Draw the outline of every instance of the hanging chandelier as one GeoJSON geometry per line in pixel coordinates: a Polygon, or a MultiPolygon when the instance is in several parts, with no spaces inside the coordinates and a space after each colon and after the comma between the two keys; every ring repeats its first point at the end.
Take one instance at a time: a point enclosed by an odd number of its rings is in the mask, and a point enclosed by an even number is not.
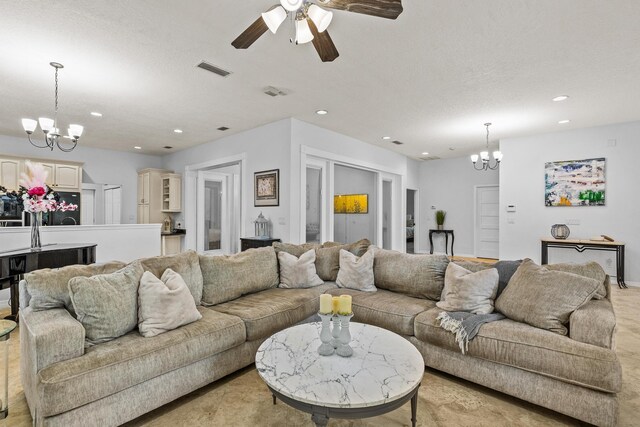
{"type": "Polygon", "coordinates": [[[79,139],[83,132],[83,126],[76,124],[70,124],[68,128],[67,133],[63,138],[69,139],[72,144],[71,146],[65,146],[61,145],[61,135],[59,131],[57,119],[58,113],[58,71],[65,67],[61,64],[56,62],[49,63],[55,70],[55,105],[54,118],[39,117],[38,121],[26,118],[22,119],[22,125],[28,136],[29,142],[34,146],[38,148],[48,148],[53,151],[55,145],[63,152],[70,152],[75,148],[79,139]],[[39,123],[44,135],[44,145],[36,144],[31,138],[31,136],[38,126],[39,123]]]}
{"type": "Polygon", "coordinates": [[[492,152],[495,163],[492,165],[490,161],[489,152],[489,128],[493,123],[485,123],[484,125],[486,128],[486,151],[482,151],[479,155],[475,154],[471,155],[471,160],[475,169],[479,171],[495,170],[498,168],[501,161],[503,157],[503,155],[499,150],[492,152]],[[480,159],[481,164],[477,165],[480,159]]]}

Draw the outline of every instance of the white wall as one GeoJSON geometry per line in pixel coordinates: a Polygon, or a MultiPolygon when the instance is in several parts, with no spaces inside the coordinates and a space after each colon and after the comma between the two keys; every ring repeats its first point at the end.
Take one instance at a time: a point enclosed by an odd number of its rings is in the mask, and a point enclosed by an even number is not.
{"type": "Polygon", "coordinates": [[[364,214],[334,214],[334,240],[338,242],[353,242],[365,238],[375,242],[377,224],[376,220],[377,192],[377,181],[376,174],[369,171],[337,165],[335,167],[335,195],[362,194],[368,194],[368,213],[364,214]]]}
{"type": "MultiPolygon", "coordinates": [[[[499,181],[498,171],[475,171],[469,157],[459,158],[436,160],[424,162],[420,165],[419,176],[419,195],[420,203],[419,210],[416,214],[420,225],[419,234],[416,238],[420,243],[415,250],[429,251],[428,230],[436,228],[435,217],[435,210],[445,210],[447,214],[445,222],[445,229],[454,229],[455,237],[454,254],[464,256],[474,256],[474,199],[475,185],[498,185],[499,181]]],[[[444,235],[434,235],[434,252],[444,252],[444,235]]],[[[505,154],[505,164],[507,158],[505,154]]]]}
{"type": "Polygon", "coordinates": [[[157,168],[161,166],[162,158],[157,156],[94,148],[83,146],[81,141],[71,153],[65,153],[58,150],[40,149],[32,146],[26,138],[19,138],[0,135],[0,153],[12,156],[79,162],[84,162],[82,183],[109,184],[120,184],[122,188],[122,223],[136,223],[137,209],[137,170],[149,167],[157,168]]]}
{"type": "MultiPolygon", "coordinates": [[[[162,162],[163,167],[184,174],[186,166],[229,157],[242,154],[246,155],[246,170],[242,170],[242,178],[247,194],[242,195],[243,200],[242,204],[245,215],[245,236],[254,236],[254,226],[253,222],[258,216],[260,212],[273,223],[272,232],[273,236],[287,241],[290,233],[289,209],[290,197],[290,144],[291,136],[290,119],[286,119],[190,148],[164,156],[162,162]],[[280,207],[254,207],[254,193],[253,182],[254,172],[280,168],[280,207]]],[[[177,220],[184,221],[184,215],[176,215],[177,220]]],[[[188,209],[196,207],[184,206],[183,211],[188,209]]]]}
{"type": "MultiPolygon", "coordinates": [[[[501,140],[500,147],[505,156],[500,171],[501,188],[500,195],[501,216],[500,221],[500,259],[511,259],[527,257],[540,262],[540,237],[550,237],[551,225],[558,223],[579,222],[579,225],[569,225],[571,232],[570,238],[584,238],[605,234],[626,243],[626,280],[640,282],[640,199],[637,194],[640,180],[637,170],[640,156],[640,122],[634,122],[527,137],[501,140]],[[606,207],[544,207],[544,172],[545,162],[553,161],[586,159],[597,157],[606,157],[606,207]],[[517,213],[505,213],[507,204],[516,204],[517,213]]],[[[549,262],[595,260],[601,263],[609,274],[615,275],[615,257],[613,253],[586,251],[582,254],[570,249],[555,249],[549,253],[549,262]]]]}

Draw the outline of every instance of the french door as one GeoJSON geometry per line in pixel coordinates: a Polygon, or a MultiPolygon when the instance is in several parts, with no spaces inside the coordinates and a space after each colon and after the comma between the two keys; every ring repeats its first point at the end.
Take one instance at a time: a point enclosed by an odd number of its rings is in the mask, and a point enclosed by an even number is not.
{"type": "Polygon", "coordinates": [[[198,252],[203,252],[211,254],[224,254],[230,252],[229,202],[227,175],[211,172],[199,171],[197,175],[197,231],[196,242],[198,252]]]}

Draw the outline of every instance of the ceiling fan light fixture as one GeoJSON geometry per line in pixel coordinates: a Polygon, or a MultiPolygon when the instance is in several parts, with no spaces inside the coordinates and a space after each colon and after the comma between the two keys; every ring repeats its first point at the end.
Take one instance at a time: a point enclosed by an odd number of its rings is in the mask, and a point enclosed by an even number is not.
{"type": "Polygon", "coordinates": [[[314,37],[311,31],[308,23],[306,19],[300,19],[295,22],[296,31],[295,44],[303,44],[311,42],[314,38],[314,37]]]}
{"type": "Polygon", "coordinates": [[[262,17],[269,29],[275,35],[278,29],[287,17],[287,13],[285,9],[281,6],[276,6],[270,10],[266,12],[261,14],[262,17]]]}
{"type": "Polygon", "coordinates": [[[323,33],[329,26],[331,22],[333,17],[333,13],[329,11],[325,10],[318,6],[314,4],[309,6],[307,13],[309,17],[315,24],[319,33],[323,33]]]}
{"type": "Polygon", "coordinates": [[[291,12],[297,11],[302,5],[303,4],[303,0],[280,0],[281,5],[288,11],[291,12]]]}

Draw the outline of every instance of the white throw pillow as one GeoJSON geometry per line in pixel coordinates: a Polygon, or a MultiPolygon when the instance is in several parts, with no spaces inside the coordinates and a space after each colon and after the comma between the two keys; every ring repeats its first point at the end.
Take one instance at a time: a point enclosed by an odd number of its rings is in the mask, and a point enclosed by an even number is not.
{"type": "Polygon", "coordinates": [[[461,311],[470,312],[476,314],[488,314],[493,312],[494,308],[494,301],[497,295],[499,280],[499,275],[497,269],[493,268],[480,271],[474,273],[452,262],[447,267],[445,274],[444,286],[441,297],[441,301],[437,302],[436,306],[447,311],[461,311]]]}
{"type": "Polygon", "coordinates": [[[340,268],[337,277],[336,284],[342,288],[347,288],[374,293],[377,289],[374,284],[374,274],[373,270],[374,258],[374,247],[372,246],[360,257],[357,256],[343,249],[340,250],[340,268]]]}
{"type": "Polygon", "coordinates": [[[299,258],[286,252],[282,251],[278,253],[279,268],[280,276],[280,288],[287,288],[291,289],[300,288],[308,288],[318,286],[324,284],[324,281],[317,275],[315,263],[316,257],[315,249],[311,249],[301,255],[299,258]]]}
{"type": "Polygon", "coordinates": [[[170,269],[166,269],[160,280],[152,273],[148,271],[144,273],[140,281],[138,292],[138,327],[141,335],[145,337],[152,337],[198,320],[203,317],[197,309],[193,298],[189,289],[181,275],[170,269]]]}

